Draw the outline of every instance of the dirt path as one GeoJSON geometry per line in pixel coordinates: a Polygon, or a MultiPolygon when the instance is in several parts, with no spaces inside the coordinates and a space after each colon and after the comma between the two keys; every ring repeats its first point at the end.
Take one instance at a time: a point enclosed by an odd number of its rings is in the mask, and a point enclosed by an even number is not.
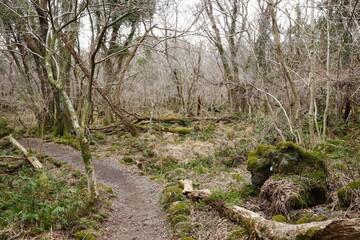
{"type": "MultiPolygon", "coordinates": [[[[158,200],[161,187],[156,185],[156,183],[149,181],[146,177],[140,176],[136,170],[117,163],[117,161],[110,161],[100,158],[94,158],[94,166],[96,173],[97,180],[111,186],[116,193],[118,197],[113,200],[113,210],[104,230],[104,238],[111,240],[146,240],[153,239],[155,240],[168,239],[164,222],[164,217],[159,205],[158,200]]],[[[33,138],[27,138],[20,141],[25,147],[38,151],[43,147],[42,151],[51,157],[57,160],[65,161],[74,165],[79,169],[83,171],[83,167],[80,152],[68,146],[52,143],[45,143],[42,147],[41,140],[33,138]]]]}

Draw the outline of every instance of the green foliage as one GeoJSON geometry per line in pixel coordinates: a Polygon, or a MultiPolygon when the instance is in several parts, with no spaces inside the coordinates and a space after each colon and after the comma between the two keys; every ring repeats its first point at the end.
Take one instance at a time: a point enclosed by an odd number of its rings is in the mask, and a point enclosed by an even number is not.
{"type": "Polygon", "coordinates": [[[87,215],[90,209],[87,200],[86,195],[80,194],[82,191],[86,191],[86,184],[78,183],[70,185],[63,181],[58,181],[58,176],[53,174],[49,174],[45,171],[41,172],[35,172],[32,168],[24,166],[16,175],[1,175],[0,188],[0,224],[1,228],[5,228],[10,225],[14,225],[23,224],[31,228],[32,233],[39,233],[50,229],[57,230],[72,227],[75,222],[83,216],[87,215]]]}

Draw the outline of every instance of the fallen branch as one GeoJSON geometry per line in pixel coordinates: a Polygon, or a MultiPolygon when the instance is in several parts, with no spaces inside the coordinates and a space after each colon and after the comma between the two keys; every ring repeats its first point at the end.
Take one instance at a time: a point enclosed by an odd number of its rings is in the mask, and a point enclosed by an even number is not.
{"type": "Polygon", "coordinates": [[[136,121],[135,120],[135,124],[138,123],[145,121],[149,121],[151,120],[153,122],[170,123],[183,122],[187,122],[206,121],[213,121],[217,122],[222,121],[229,121],[236,120],[239,118],[237,117],[232,117],[228,116],[230,117],[222,117],[218,118],[214,117],[203,118],[189,117],[185,118],[177,117],[168,117],[160,118],[142,117],[138,117],[136,121]]]}
{"type": "Polygon", "coordinates": [[[43,168],[43,166],[41,162],[34,156],[33,156],[28,152],[26,148],[22,146],[19,142],[10,135],[11,136],[8,136],[9,141],[17,148],[18,148],[29,161],[33,166],[35,169],[39,169],[43,168]]]}
{"type": "MultiPolygon", "coordinates": [[[[326,240],[356,240],[360,239],[360,219],[333,219],[325,221],[300,224],[292,224],[282,223],[265,219],[257,213],[248,210],[242,207],[236,206],[230,206],[219,200],[210,198],[206,202],[220,212],[230,219],[239,223],[244,226],[247,230],[255,235],[257,239],[270,240],[275,240],[280,239],[285,240],[307,239],[326,240]]],[[[208,190],[192,190],[192,182],[189,180],[180,180],[180,186],[184,189],[184,193],[189,198],[193,200],[205,199],[211,197],[211,192],[208,190]]]]}

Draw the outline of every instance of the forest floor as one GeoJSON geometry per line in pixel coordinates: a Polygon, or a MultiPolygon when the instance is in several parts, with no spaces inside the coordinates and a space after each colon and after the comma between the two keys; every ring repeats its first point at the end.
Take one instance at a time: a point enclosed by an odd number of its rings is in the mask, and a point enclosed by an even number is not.
{"type": "MultiPolygon", "coordinates": [[[[104,239],[125,239],[134,240],[157,239],[167,239],[166,227],[164,225],[164,214],[161,210],[158,200],[161,189],[161,185],[154,181],[150,181],[145,176],[140,176],[140,172],[137,168],[126,166],[110,160],[112,158],[101,159],[95,158],[94,163],[97,179],[109,186],[112,187],[117,196],[113,201],[111,215],[108,220],[103,229],[104,235],[104,239]]],[[[83,171],[83,166],[80,152],[69,146],[53,143],[43,143],[40,139],[32,138],[27,138],[20,141],[25,147],[37,151],[41,151],[54,159],[67,162],[75,166],[79,169],[83,171]]]]}

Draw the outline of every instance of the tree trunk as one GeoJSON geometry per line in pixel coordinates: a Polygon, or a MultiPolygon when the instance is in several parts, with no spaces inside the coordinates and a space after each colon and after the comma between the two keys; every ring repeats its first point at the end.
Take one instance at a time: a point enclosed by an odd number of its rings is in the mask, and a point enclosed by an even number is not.
{"type": "Polygon", "coordinates": [[[297,240],[301,239],[306,240],[356,240],[360,239],[360,223],[359,219],[335,219],[324,221],[293,225],[293,224],[282,223],[265,219],[258,214],[241,207],[232,205],[231,207],[220,200],[208,198],[212,195],[209,190],[193,190],[192,183],[190,180],[180,180],[179,184],[183,189],[184,194],[189,198],[193,200],[200,200],[205,199],[206,202],[228,218],[241,224],[258,239],[265,240],[297,240]]]}

